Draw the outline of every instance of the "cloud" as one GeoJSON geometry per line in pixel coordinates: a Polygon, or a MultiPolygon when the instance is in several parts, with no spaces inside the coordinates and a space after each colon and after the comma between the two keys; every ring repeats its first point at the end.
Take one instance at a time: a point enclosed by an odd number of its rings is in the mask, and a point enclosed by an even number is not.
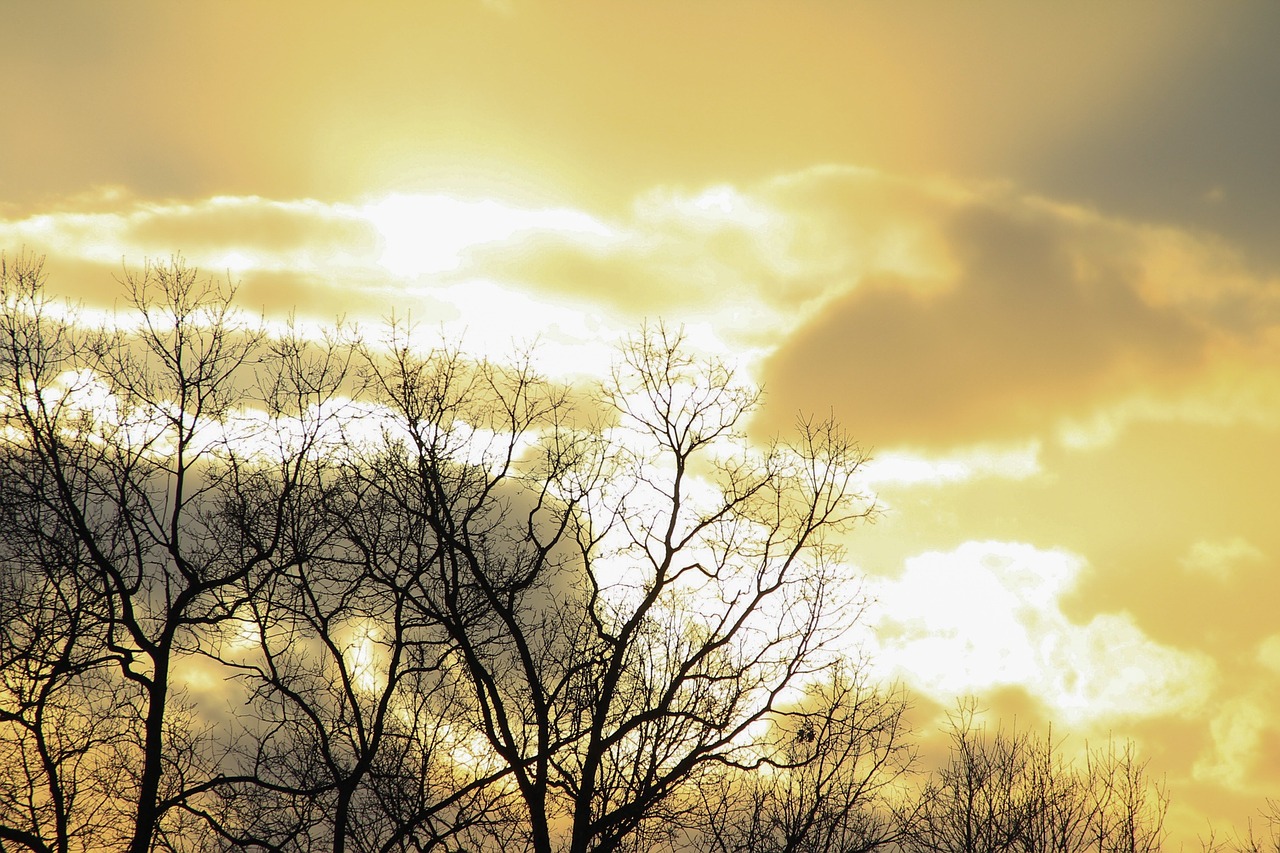
{"type": "Polygon", "coordinates": [[[27,245],[34,251],[118,266],[123,258],[130,262],[181,253],[193,264],[213,270],[287,270],[338,275],[350,268],[368,266],[378,250],[379,237],[373,222],[352,206],[307,200],[279,201],[254,197],[217,196],[192,202],[154,202],[127,198],[118,192],[105,194],[105,199],[73,198],[51,210],[0,223],[0,238],[7,246],[27,245]],[[113,202],[108,209],[102,201],[113,202]]]}
{"type": "Polygon", "coordinates": [[[1257,661],[1272,672],[1280,675],[1280,634],[1272,634],[1265,638],[1257,647],[1256,656],[1257,661]]]}
{"type": "Polygon", "coordinates": [[[464,253],[485,245],[509,242],[515,237],[526,239],[533,234],[556,235],[567,234],[581,239],[610,240],[612,232],[603,222],[580,211],[569,209],[532,209],[515,207],[492,200],[469,201],[438,194],[394,194],[362,207],[361,213],[376,226],[381,238],[380,264],[399,275],[407,277],[451,271],[461,267],[464,253]]]}
{"type": "Polygon", "coordinates": [[[860,482],[869,487],[898,486],[938,486],[991,477],[1020,480],[1034,476],[1042,471],[1039,458],[1040,446],[1038,442],[1031,442],[1021,446],[1006,447],[994,446],[974,446],[961,451],[940,456],[901,451],[892,451],[875,455],[859,468],[860,482]]]}
{"type": "Polygon", "coordinates": [[[1241,537],[1237,536],[1229,539],[1219,540],[1197,540],[1179,561],[1183,569],[1190,574],[1203,576],[1222,581],[1229,580],[1243,563],[1255,563],[1263,560],[1265,556],[1261,550],[1241,537]]]}
{"type": "Polygon", "coordinates": [[[303,274],[334,280],[378,278],[405,281],[456,269],[464,253],[484,244],[518,241],[529,234],[568,234],[595,239],[609,238],[605,224],[577,210],[521,208],[489,200],[472,201],[439,194],[425,195],[394,194],[362,204],[331,203],[308,199],[280,201],[253,196],[219,196],[191,201],[150,201],[135,199],[118,189],[66,199],[54,208],[14,220],[0,221],[0,241],[9,246],[27,245],[33,251],[107,265],[180,254],[191,264],[208,269],[247,273],[303,274]]]}
{"type": "Polygon", "coordinates": [[[658,187],[638,197],[627,215],[601,224],[610,238],[565,229],[523,232],[464,251],[451,280],[490,279],[556,299],[598,306],[618,319],[661,316],[679,322],[709,322],[735,348],[765,356],[759,374],[771,393],[762,433],[785,428],[797,412],[833,412],[871,444],[937,448],[1052,437],[1075,449],[1107,442],[1136,419],[1280,420],[1280,385],[1272,368],[1280,358],[1280,282],[1260,278],[1234,249],[1210,237],[1165,226],[1113,219],[1091,210],[1021,193],[1009,184],[904,178],[851,166],[821,166],[743,186],[722,184],[696,189],[658,187]]]}
{"type": "Polygon", "coordinates": [[[572,209],[524,208],[486,200],[476,201],[441,195],[392,195],[360,204],[221,196],[191,201],[142,201],[117,188],[65,199],[49,210],[0,223],[0,245],[48,256],[51,293],[85,303],[91,315],[120,304],[125,291],[112,283],[149,262],[163,263],[178,253],[186,264],[217,278],[227,274],[237,286],[237,304],[274,322],[291,314],[328,324],[340,316],[374,326],[393,313],[435,333],[458,338],[470,350],[486,353],[509,352],[513,343],[541,338],[535,361],[560,374],[581,372],[585,367],[608,368],[598,352],[620,336],[622,329],[593,323],[580,305],[525,291],[508,279],[452,274],[469,252],[488,244],[518,245],[528,239],[609,240],[611,234],[601,221],[572,209]],[[568,353],[576,343],[590,352],[591,365],[583,365],[583,352],[568,353]]]}
{"type": "Polygon", "coordinates": [[[952,697],[1019,686],[1041,702],[1052,716],[1074,724],[1189,712],[1203,703],[1215,683],[1215,667],[1207,656],[1162,645],[1149,638],[1126,613],[1100,613],[1083,623],[1072,620],[1062,609],[1062,599],[1075,587],[1087,564],[1078,556],[1062,551],[1045,551],[1026,544],[988,541],[965,543],[951,552],[928,552],[907,559],[899,577],[876,583],[871,590],[878,600],[875,628],[879,666],[943,705],[952,697]]]}
{"type": "Polygon", "coordinates": [[[658,190],[638,198],[628,219],[609,223],[607,240],[584,229],[530,230],[513,236],[511,240],[474,246],[466,252],[454,280],[480,278],[507,281],[547,298],[589,302],[619,316],[633,318],[662,316],[683,321],[709,320],[731,333],[754,327],[767,335],[778,329],[777,317],[759,298],[758,279],[779,275],[778,268],[785,263],[785,220],[767,207],[729,187],[714,187],[695,195],[658,190]]]}
{"type": "Polygon", "coordinates": [[[1276,781],[1274,760],[1280,753],[1280,730],[1272,712],[1275,697],[1255,690],[1227,699],[1219,705],[1208,721],[1209,744],[1196,759],[1191,769],[1192,778],[1258,797],[1271,794],[1276,781]]]}
{"type": "MultiPolygon", "coordinates": [[[[1184,303],[1204,295],[1156,293],[1143,273],[1143,234],[1096,216],[999,191],[977,191],[962,196],[937,196],[921,225],[943,248],[938,268],[951,270],[942,281],[925,284],[907,274],[877,270],[857,280],[781,346],[764,371],[779,409],[837,408],[837,415],[876,442],[953,443],[1041,434],[1061,418],[1140,391],[1175,387],[1206,366],[1217,329],[1184,303]]],[[[811,190],[822,194],[821,180],[811,190]]]]}
{"type": "Polygon", "coordinates": [[[859,280],[873,274],[898,275],[923,291],[934,289],[947,273],[948,262],[935,233],[919,224],[931,193],[950,191],[940,187],[924,187],[859,168],[825,168],[811,171],[833,187],[837,198],[815,199],[803,177],[787,176],[745,188],[724,184],[693,191],[659,186],[637,197],[628,216],[608,224],[614,239],[601,241],[566,231],[523,234],[508,242],[481,245],[468,252],[457,275],[509,280],[549,296],[591,300],[626,315],[710,320],[729,338],[747,346],[772,345],[798,324],[821,311],[828,301],[859,280]]]}
{"type": "MultiPolygon", "coordinates": [[[[746,185],[719,184],[697,189],[658,187],[640,195],[626,214],[609,219],[575,208],[525,206],[441,195],[398,194],[357,204],[225,196],[192,201],[141,201],[119,190],[67,200],[51,210],[0,223],[0,242],[102,267],[181,251],[195,266],[239,277],[252,304],[274,311],[323,307],[326,314],[412,309],[420,319],[497,327],[487,313],[517,302],[546,307],[525,318],[523,329],[538,329],[542,313],[588,316],[617,330],[653,317],[702,328],[746,359],[770,393],[757,427],[763,435],[785,430],[798,412],[832,412],[869,445],[945,455],[959,447],[1055,440],[1077,450],[1108,442],[1135,420],[1280,421],[1280,283],[1259,278],[1231,248],[1203,235],[1123,220],[1022,193],[1008,184],[910,179],[852,166],[821,166],[746,185]],[[467,292],[494,294],[479,312],[467,292]]],[[[101,296],[87,283],[78,295],[101,296]]]]}

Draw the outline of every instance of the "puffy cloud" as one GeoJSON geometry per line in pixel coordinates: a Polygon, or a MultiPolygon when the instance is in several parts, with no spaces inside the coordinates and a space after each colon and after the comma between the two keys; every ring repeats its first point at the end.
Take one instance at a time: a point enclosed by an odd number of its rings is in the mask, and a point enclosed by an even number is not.
{"type": "Polygon", "coordinates": [[[608,226],[578,210],[523,208],[491,201],[471,201],[443,195],[393,195],[359,204],[221,196],[201,200],[160,202],[137,200],[121,190],[110,189],[66,199],[48,211],[0,222],[0,245],[47,256],[51,292],[86,304],[85,320],[120,303],[125,291],[112,283],[149,261],[163,263],[173,255],[217,278],[226,273],[236,284],[238,305],[276,321],[295,313],[308,320],[331,324],[339,316],[375,326],[390,314],[409,319],[434,334],[459,339],[471,350],[487,353],[509,352],[513,344],[541,338],[534,359],[545,368],[564,375],[609,365],[599,354],[631,323],[602,326],[575,302],[527,292],[509,279],[452,274],[469,252],[488,244],[517,245],[528,239],[609,240],[608,226]],[[582,352],[566,352],[576,344],[592,353],[585,364],[582,352]]]}
{"type": "Polygon", "coordinates": [[[1062,599],[1073,590],[1086,567],[1081,557],[1062,551],[1044,551],[1024,543],[969,542],[949,552],[928,552],[908,559],[899,577],[878,582],[871,590],[878,600],[875,628],[878,664],[929,697],[944,703],[955,696],[1018,686],[1040,701],[1052,716],[1074,723],[1188,712],[1201,705],[1214,686],[1216,669],[1207,656],[1162,645],[1149,638],[1127,613],[1100,613],[1083,623],[1072,620],[1063,610],[1062,599]]]}
{"type": "Polygon", "coordinates": [[[363,207],[361,213],[375,224],[382,239],[379,263],[399,275],[408,277],[454,270],[461,266],[463,253],[480,246],[510,241],[515,236],[526,237],[531,234],[566,234],[594,240],[608,240],[613,235],[603,222],[580,211],[568,209],[532,209],[515,207],[492,200],[469,201],[438,194],[428,195],[394,194],[363,207]]]}
{"type": "Polygon", "coordinates": [[[714,187],[694,196],[660,189],[638,198],[628,219],[610,224],[608,232],[589,233],[584,229],[530,230],[514,235],[512,240],[477,245],[466,252],[454,280],[481,278],[509,281],[552,300],[566,298],[590,303],[623,317],[664,316],[682,321],[709,321],[740,338],[769,338],[780,326],[775,310],[761,300],[758,282],[763,278],[785,278],[788,221],[776,211],[730,187],[714,187]]]}
{"type": "Polygon", "coordinates": [[[981,442],[1055,438],[1077,449],[1108,441],[1135,419],[1275,420],[1280,409],[1280,387],[1272,368],[1280,357],[1280,283],[1261,277],[1231,247],[1204,235],[1106,217],[1094,211],[1023,194],[1007,184],[907,179],[857,167],[822,166],[744,186],[721,184],[697,190],[658,187],[637,199],[628,215],[590,229],[531,229],[466,249],[449,280],[487,279],[608,311],[616,319],[657,316],[711,325],[739,351],[764,357],[760,374],[772,396],[763,431],[785,427],[797,411],[832,411],[870,443],[954,448],[981,442]]]}
{"type": "Polygon", "coordinates": [[[918,184],[887,177],[868,169],[827,167],[745,188],[719,184],[695,192],[660,186],[636,198],[628,217],[609,224],[613,239],[602,240],[567,231],[525,233],[508,242],[480,245],[467,253],[459,277],[490,277],[519,283],[547,295],[591,300],[627,315],[709,319],[737,342],[751,346],[770,346],[799,323],[821,311],[828,301],[861,279],[874,274],[897,275],[921,291],[935,290],[950,272],[944,246],[925,216],[933,195],[958,191],[948,185],[918,184]],[[831,198],[818,198],[810,189],[814,180],[831,190],[831,198]]]}
{"type": "Polygon", "coordinates": [[[487,200],[471,201],[444,195],[392,195],[363,204],[330,203],[309,199],[281,201],[252,196],[220,196],[192,201],[144,201],[111,189],[65,200],[53,209],[12,220],[0,220],[0,241],[9,246],[27,245],[31,250],[103,265],[180,254],[191,264],[212,270],[229,270],[234,273],[307,275],[331,281],[408,280],[457,268],[465,251],[484,244],[518,240],[531,232],[607,238],[610,232],[603,223],[577,210],[522,208],[487,200]]]}
{"type": "MultiPolygon", "coordinates": [[[[1225,331],[1188,306],[1207,295],[1163,291],[1142,271],[1148,240],[1142,229],[999,190],[979,188],[966,194],[936,194],[921,224],[944,249],[937,267],[950,272],[926,285],[904,273],[879,270],[855,280],[829,306],[782,345],[764,373],[782,409],[835,407],[843,420],[876,440],[952,444],[975,440],[1040,434],[1068,414],[1091,410],[1135,392],[1174,388],[1208,364],[1211,342],[1225,331]]],[[[814,192],[824,189],[816,178],[814,192]]]]}

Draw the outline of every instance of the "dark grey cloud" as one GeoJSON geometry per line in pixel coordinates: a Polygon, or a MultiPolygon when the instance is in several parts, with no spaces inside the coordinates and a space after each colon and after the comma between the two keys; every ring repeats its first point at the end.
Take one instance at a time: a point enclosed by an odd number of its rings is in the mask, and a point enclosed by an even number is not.
{"type": "Polygon", "coordinates": [[[1280,139],[1280,110],[1276,110],[1276,92],[1280,90],[1280,6],[1260,0],[1249,0],[1219,7],[1223,13],[1203,22],[1199,38],[1189,42],[1179,62],[1136,104],[1107,121],[1079,128],[1029,158],[1019,180],[1053,196],[1093,204],[1119,216],[1170,222],[1186,228],[1217,233],[1246,248],[1252,264],[1273,271],[1280,267],[1280,242],[1276,238],[1280,214],[1280,169],[1276,168],[1280,139]]]}

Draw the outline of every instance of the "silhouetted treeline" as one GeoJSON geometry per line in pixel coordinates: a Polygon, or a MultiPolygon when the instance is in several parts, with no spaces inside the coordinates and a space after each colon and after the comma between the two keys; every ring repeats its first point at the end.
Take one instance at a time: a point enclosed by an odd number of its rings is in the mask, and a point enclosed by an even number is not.
{"type": "MultiPolygon", "coordinates": [[[[535,373],[532,354],[503,363],[477,359],[393,321],[374,342],[337,328],[321,339],[248,321],[233,306],[233,293],[176,261],[127,276],[123,289],[133,311],[111,326],[91,327],[45,294],[40,262],[24,256],[0,268],[0,851],[566,851],[683,849],[705,851],[1085,851],[1139,853],[1160,849],[1167,796],[1129,745],[1111,745],[1069,762],[1048,735],[981,728],[965,706],[950,721],[951,759],[934,773],[921,770],[902,692],[868,682],[866,668],[835,654],[864,605],[841,562],[836,535],[876,510],[854,487],[861,452],[833,423],[801,420],[794,438],[754,450],[740,433],[759,396],[724,363],[690,355],[680,332],[647,326],[621,347],[610,379],[590,391],[553,384],[535,373]]],[[[1236,846],[1253,852],[1278,846],[1252,834],[1236,846]]]]}

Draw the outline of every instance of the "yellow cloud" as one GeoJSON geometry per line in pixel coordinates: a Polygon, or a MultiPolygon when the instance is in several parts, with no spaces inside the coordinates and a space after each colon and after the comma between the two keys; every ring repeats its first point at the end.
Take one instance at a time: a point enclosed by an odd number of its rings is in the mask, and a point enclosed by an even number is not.
{"type": "Polygon", "coordinates": [[[357,209],[345,204],[327,204],[312,200],[276,201],[253,196],[241,197],[217,196],[193,202],[153,202],[113,197],[117,204],[105,210],[98,199],[73,200],[56,208],[15,220],[0,221],[0,240],[9,246],[27,245],[31,250],[74,259],[118,266],[123,258],[131,262],[181,253],[193,264],[211,270],[321,272],[339,274],[348,268],[366,266],[376,258],[377,234],[373,224],[357,209]]]}
{"type": "Polygon", "coordinates": [[[1225,701],[1209,721],[1211,747],[1197,759],[1192,769],[1192,775],[1195,780],[1215,783],[1232,789],[1244,791],[1250,790],[1249,780],[1259,760],[1259,752],[1266,732],[1275,726],[1267,704],[1260,703],[1257,697],[1241,696],[1225,701]]]}
{"type": "Polygon", "coordinates": [[[1259,644],[1256,651],[1256,660],[1269,670],[1280,675],[1280,633],[1269,635],[1259,644]]]}
{"type": "Polygon", "coordinates": [[[608,334],[586,336],[589,348],[648,316],[700,327],[753,362],[771,397],[757,426],[765,433],[787,428],[797,412],[832,412],[874,447],[947,448],[1054,438],[1077,449],[1110,441],[1136,419],[1280,420],[1280,384],[1273,367],[1280,355],[1280,284],[1258,278],[1230,248],[1203,236],[1110,218],[1088,209],[1023,194],[1008,184],[909,179],[850,166],[820,166],[742,186],[724,183],[691,190],[660,186],[638,197],[627,215],[608,219],[578,209],[401,193],[355,204],[224,196],[184,202],[151,202],[112,192],[68,201],[55,209],[0,223],[0,243],[49,253],[59,262],[97,269],[98,281],[75,284],[75,293],[101,301],[110,267],[180,250],[195,266],[240,278],[246,305],[280,315],[297,306],[311,315],[410,313],[419,321],[483,328],[488,338],[551,328],[566,344],[591,323],[609,326],[608,334]]]}
{"type": "MultiPolygon", "coordinates": [[[[772,410],[778,423],[796,410],[834,411],[874,443],[903,442],[945,446],[1056,433],[1077,447],[1108,440],[1133,418],[1237,417],[1275,410],[1280,398],[1273,390],[1274,330],[1280,323],[1280,289],[1250,273],[1242,260],[1216,241],[1165,228],[1111,219],[1089,210],[1020,194],[1002,185],[951,186],[862,177],[858,180],[897,200],[872,206],[897,223],[878,225],[878,232],[912,233],[917,270],[864,254],[862,266],[848,265],[829,291],[823,309],[786,337],[762,374],[774,394],[772,410]]],[[[858,210],[850,178],[830,169],[809,171],[792,179],[835,223],[840,209],[858,210]]]]}
{"type": "Polygon", "coordinates": [[[464,252],[477,246],[508,241],[514,236],[540,232],[563,233],[606,240],[612,237],[610,229],[602,222],[582,212],[568,209],[522,209],[491,200],[467,201],[444,195],[393,194],[364,206],[361,212],[377,229],[382,239],[378,262],[398,275],[407,276],[444,272],[456,269],[461,265],[464,252]]]}
{"type": "Polygon", "coordinates": [[[1222,540],[1200,540],[1193,543],[1189,550],[1179,561],[1184,570],[1192,574],[1204,576],[1222,581],[1230,580],[1241,563],[1255,563],[1265,559],[1263,552],[1243,538],[1238,536],[1222,540]]]}

